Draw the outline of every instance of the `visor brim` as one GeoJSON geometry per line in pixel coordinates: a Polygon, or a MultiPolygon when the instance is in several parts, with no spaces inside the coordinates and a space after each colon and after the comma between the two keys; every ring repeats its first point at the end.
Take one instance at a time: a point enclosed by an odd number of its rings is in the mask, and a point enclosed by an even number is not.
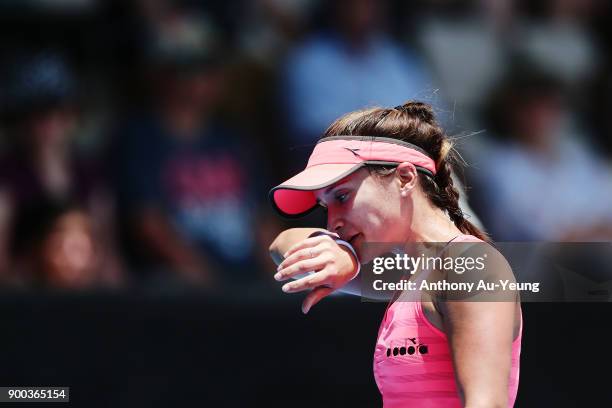
{"type": "Polygon", "coordinates": [[[356,164],[355,163],[341,164],[323,164],[310,167],[299,173],[271,190],[269,194],[270,201],[278,213],[287,218],[295,218],[304,216],[316,208],[317,200],[314,191],[328,187],[353,173],[364,166],[364,162],[356,164]]]}

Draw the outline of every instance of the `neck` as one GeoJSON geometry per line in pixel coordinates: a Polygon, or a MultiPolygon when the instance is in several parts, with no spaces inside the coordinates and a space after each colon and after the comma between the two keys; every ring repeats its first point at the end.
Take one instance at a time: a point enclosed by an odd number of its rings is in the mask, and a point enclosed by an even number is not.
{"type": "Polygon", "coordinates": [[[446,212],[432,204],[425,197],[418,203],[413,206],[413,213],[411,217],[412,221],[407,236],[407,242],[448,242],[462,233],[448,216],[446,212]]]}

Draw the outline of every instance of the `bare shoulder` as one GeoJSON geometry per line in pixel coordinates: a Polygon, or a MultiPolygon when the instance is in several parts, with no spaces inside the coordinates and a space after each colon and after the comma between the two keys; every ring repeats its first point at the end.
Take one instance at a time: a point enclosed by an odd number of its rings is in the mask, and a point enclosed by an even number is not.
{"type": "Polygon", "coordinates": [[[444,255],[445,259],[452,259],[453,268],[441,271],[439,275],[441,279],[448,283],[447,288],[431,292],[429,296],[431,300],[430,304],[423,303],[424,313],[439,314],[439,320],[434,315],[433,320],[441,321],[445,332],[455,327],[471,326],[470,322],[464,321],[476,319],[491,322],[489,327],[508,329],[512,334],[512,341],[518,337],[522,322],[520,299],[518,292],[509,290],[509,285],[517,281],[509,263],[500,251],[492,245],[482,242],[463,242],[450,246],[444,255]]]}

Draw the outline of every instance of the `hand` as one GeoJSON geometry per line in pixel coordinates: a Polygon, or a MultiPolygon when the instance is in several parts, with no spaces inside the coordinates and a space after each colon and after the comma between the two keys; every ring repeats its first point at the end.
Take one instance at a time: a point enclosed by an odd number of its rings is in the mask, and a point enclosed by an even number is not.
{"type": "Polygon", "coordinates": [[[307,272],[314,272],[314,273],[283,285],[282,290],[287,293],[292,293],[312,289],[302,304],[302,310],[305,314],[319,301],[347,283],[356,276],[358,269],[358,261],[349,249],[335,242],[333,238],[327,235],[323,235],[302,240],[290,248],[284,255],[284,259],[279,265],[274,278],[279,281],[283,281],[307,272]]]}

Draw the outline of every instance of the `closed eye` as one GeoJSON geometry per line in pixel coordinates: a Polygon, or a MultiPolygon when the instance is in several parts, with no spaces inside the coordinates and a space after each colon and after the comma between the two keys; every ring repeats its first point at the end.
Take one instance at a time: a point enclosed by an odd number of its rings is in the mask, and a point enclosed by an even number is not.
{"type": "Polygon", "coordinates": [[[342,203],[346,201],[348,197],[348,193],[344,193],[336,195],[336,200],[340,203],[342,203]]]}

